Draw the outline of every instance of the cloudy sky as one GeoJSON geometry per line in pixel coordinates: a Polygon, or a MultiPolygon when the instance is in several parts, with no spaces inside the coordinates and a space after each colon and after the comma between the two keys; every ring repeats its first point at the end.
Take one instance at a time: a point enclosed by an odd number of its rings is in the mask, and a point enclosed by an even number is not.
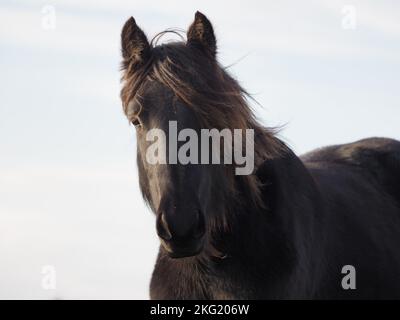
{"type": "Polygon", "coordinates": [[[37,298],[41,299],[102,298],[147,299],[149,281],[158,247],[153,218],[142,202],[138,189],[135,161],[135,134],[122,113],[119,97],[120,31],[124,22],[132,15],[149,36],[170,27],[186,29],[198,9],[206,14],[213,23],[219,43],[219,59],[231,72],[260,103],[263,108],[255,106],[257,115],[265,125],[286,125],[280,136],[299,154],[322,145],[349,142],[366,136],[386,136],[400,139],[400,3],[394,0],[368,1],[315,0],[295,1],[187,1],[88,1],[68,0],[46,1],[2,1],[0,12],[0,244],[0,298],[37,298]],[[56,270],[56,286],[50,288],[45,285],[46,265],[56,270]]]}

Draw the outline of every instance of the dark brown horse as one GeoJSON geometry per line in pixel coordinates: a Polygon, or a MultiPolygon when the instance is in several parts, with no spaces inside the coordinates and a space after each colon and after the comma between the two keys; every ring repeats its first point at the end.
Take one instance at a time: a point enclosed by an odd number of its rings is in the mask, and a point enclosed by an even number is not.
{"type": "Polygon", "coordinates": [[[372,138],[349,144],[326,147],[298,158],[271,130],[260,125],[255,119],[248,105],[248,95],[216,60],[217,47],[212,25],[204,15],[197,12],[193,23],[187,31],[187,41],[156,45],[150,43],[132,17],[127,21],[122,31],[123,87],[121,94],[125,113],[136,128],[138,149],[137,156],[140,185],[144,198],[156,215],[156,227],[161,244],[150,287],[151,299],[270,299],[301,298],[314,299],[337,298],[400,298],[400,142],[382,138],[372,138]],[[168,128],[170,121],[176,121],[178,128],[189,128],[198,133],[204,128],[254,130],[254,172],[249,175],[235,175],[236,164],[207,164],[183,163],[150,164],[145,155],[150,143],[146,137],[151,128],[166,131],[166,143],[171,143],[168,128]]]}

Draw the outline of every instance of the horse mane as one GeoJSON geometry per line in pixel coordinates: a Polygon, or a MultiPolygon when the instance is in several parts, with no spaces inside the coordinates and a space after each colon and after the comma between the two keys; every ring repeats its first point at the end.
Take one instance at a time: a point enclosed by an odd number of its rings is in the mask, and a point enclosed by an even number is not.
{"type": "MultiPolygon", "coordinates": [[[[122,76],[123,87],[121,91],[121,95],[124,111],[127,115],[129,102],[134,98],[141,106],[141,90],[145,81],[156,81],[166,86],[189,107],[193,109],[203,128],[230,129],[254,129],[255,169],[266,160],[280,156],[287,148],[276,136],[276,129],[263,126],[257,121],[248,100],[254,100],[248,92],[222,67],[218,63],[215,58],[208,55],[198,47],[188,45],[184,42],[173,42],[157,45],[158,39],[166,33],[175,31],[168,30],[156,35],[150,43],[151,51],[149,59],[140,65],[124,60],[122,64],[123,78],[122,76]]],[[[237,176],[242,182],[246,191],[255,203],[262,206],[263,202],[260,196],[260,182],[254,173],[247,176],[237,176]]],[[[232,176],[232,181],[236,180],[232,176]]]]}

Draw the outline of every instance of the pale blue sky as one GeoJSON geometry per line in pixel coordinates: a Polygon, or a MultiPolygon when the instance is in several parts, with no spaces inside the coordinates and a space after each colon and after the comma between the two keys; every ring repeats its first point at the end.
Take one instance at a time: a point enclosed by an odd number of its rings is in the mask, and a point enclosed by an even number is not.
{"type": "Polygon", "coordinates": [[[400,139],[400,3],[396,1],[287,1],[175,1],[80,1],[76,0],[40,1],[2,1],[0,10],[0,148],[0,293],[0,298],[147,298],[149,280],[157,249],[157,240],[152,216],[143,205],[137,186],[134,131],[123,116],[119,99],[119,36],[123,23],[132,15],[150,37],[159,31],[172,27],[187,29],[197,9],[206,14],[214,25],[218,41],[220,62],[225,66],[240,60],[229,69],[264,107],[256,107],[256,113],[264,124],[273,126],[287,124],[281,135],[298,154],[326,144],[342,143],[369,136],[386,136],[400,139]],[[45,265],[55,265],[57,272],[57,289],[46,291],[41,288],[41,268],[45,265]],[[54,6],[56,13],[56,26],[54,30],[42,29],[43,9],[46,5],[54,6]],[[356,11],[356,29],[345,29],[342,25],[345,5],[353,5],[356,11]]]}

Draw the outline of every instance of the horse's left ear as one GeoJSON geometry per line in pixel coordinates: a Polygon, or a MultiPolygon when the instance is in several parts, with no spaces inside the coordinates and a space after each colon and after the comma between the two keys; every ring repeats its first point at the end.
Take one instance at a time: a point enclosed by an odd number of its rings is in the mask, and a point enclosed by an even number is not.
{"type": "Polygon", "coordinates": [[[187,44],[197,46],[201,48],[205,51],[210,53],[214,57],[216,54],[216,40],[213,28],[210,22],[205,15],[197,11],[195,15],[195,19],[189,28],[187,32],[187,44]]]}

